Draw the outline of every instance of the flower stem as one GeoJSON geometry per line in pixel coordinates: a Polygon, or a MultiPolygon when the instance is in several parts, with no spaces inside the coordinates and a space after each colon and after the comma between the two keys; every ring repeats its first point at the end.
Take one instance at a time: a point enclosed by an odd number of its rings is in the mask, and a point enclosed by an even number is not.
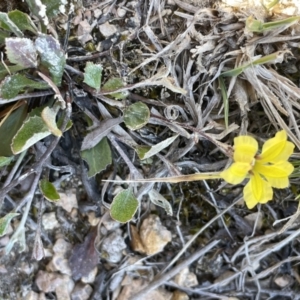
{"type": "Polygon", "coordinates": [[[209,172],[207,173],[199,173],[186,175],[170,177],[156,178],[143,179],[135,180],[124,180],[126,181],[120,180],[101,180],[104,181],[119,183],[131,183],[135,182],[139,183],[148,182],[164,182],[173,183],[186,182],[202,180],[215,179],[221,179],[220,172],[209,172]]]}

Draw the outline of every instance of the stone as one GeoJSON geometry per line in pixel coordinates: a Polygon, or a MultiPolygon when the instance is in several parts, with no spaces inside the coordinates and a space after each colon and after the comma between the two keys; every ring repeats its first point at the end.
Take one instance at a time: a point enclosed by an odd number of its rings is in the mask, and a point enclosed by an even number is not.
{"type": "Polygon", "coordinates": [[[111,24],[108,22],[105,23],[100,25],[99,28],[101,34],[106,38],[107,38],[113,35],[118,32],[118,30],[116,26],[111,24]]]}
{"type": "Polygon", "coordinates": [[[52,258],[52,259],[47,266],[47,270],[50,271],[54,272],[57,271],[63,274],[71,276],[72,275],[72,271],[71,270],[67,259],[65,258],[60,254],[55,254],[52,258]]]}
{"type": "Polygon", "coordinates": [[[123,18],[126,14],[126,10],[122,8],[118,8],[117,11],[117,13],[118,17],[123,18]]]}
{"type": "Polygon", "coordinates": [[[113,232],[107,237],[106,237],[101,245],[101,257],[112,263],[116,263],[120,261],[122,259],[123,255],[123,250],[127,247],[124,241],[124,239],[121,235],[121,230],[117,230],[113,232]]]}
{"type": "Polygon", "coordinates": [[[74,289],[71,295],[71,299],[74,300],[88,300],[90,297],[93,291],[92,287],[88,284],[84,284],[79,282],[79,283],[76,284],[74,289]]]}
{"type": "Polygon", "coordinates": [[[71,212],[73,208],[78,208],[77,198],[76,196],[76,192],[75,190],[71,190],[65,193],[59,193],[60,197],[60,201],[56,202],[57,205],[62,207],[65,210],[70,213],[71,212]]]}
{"type": "Polygon", "coordinates": [[[26,295],[24,299],[25,300],[39,300],[39,294],[33,291],[29,291],[26,295]]]}
{"type": "Polygon", "coordinates": [[[52,212],[48,213],[44,213],[42,217],[42,224],[44,229],[47,230],[52,230],[59,227],[60,226],[58,220],[56,218],[55,212],[52,212]]]}
{"type": "Polygon", "coordinates": [[[58,238],[55,243],[53,247],[53,250],[55,254],[57,254],[66,255],[64,254],[72,249],[72,245],[68,242],[66,241],[62,238],[58,238]]]}
{"type": "Polygon", "coordinates": [[[171,300],[189,300],[189,296],[185,293],[178,290],[174,292],[171,300]]]}
{"type": "Polygon", "coordinates": [[[187,267],[183,269],[175,276],[174,281],[180,286],[189,288],[192,287],[197,286],[198,284],[197,276],[193,273],[189,271],[188,267],[187,267]]]}
{"type": "Polygon", "coordinates": [[[96,276],[98,272],[98,268],[96,266],[87,276],[83,276],[81,279],[82,282],[87,284],[90,283],[94,283],[96,276]]]}
{"type": "Polygon", "coordinates": [[[140,229],[140,236],[143,244],[146,250],[146,254],[148,255],[152,255],[158,253],[162,251],[166,244],[172,240],[172,236],[170,231],[164,226],[162,225],[160,220],[158,216],[152,214],[147,217],[143,222],[140,229]]]}
{"type": "MultiPolygon", "coordinates": [[[[132,279],[129,283],[127,277],[126,281],[122,282],[123,287],[117,299],[118,300],[127,300],[129,299],[139,291],[144,288],[149,284],[149,282],[142,279],[132,279]]],[[[162,288],[161,287],[150,292],[143,297],[142,300],[171,300],[173,294],[162,288]]]]}
{"type": "MultiPolygon", "coordinates": [[[[56,273],[52,272],[48,272],[40,270],[37,275],[36,278],[35,282],[39,290],[45,293],[53,292],[57,292],[57,289],[62,296],[67,292],[70,294],[74,287],[74,283],[72,279],[69,276],[56,273]],[[60,286],[64,286],[61,289],[60,286]]],[[[57,294],[57,299],[62,299],[64,298],[59,298],[57,294]]]]}

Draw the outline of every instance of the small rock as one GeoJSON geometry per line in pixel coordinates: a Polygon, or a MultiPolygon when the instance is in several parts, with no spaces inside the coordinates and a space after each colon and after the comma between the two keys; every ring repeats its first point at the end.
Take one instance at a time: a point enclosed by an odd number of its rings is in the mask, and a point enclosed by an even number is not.
{"type": "MultiPolygon", "coordinates": [[[[131,298],[132,296],[145,287],[149,284],[149,282],[141,279],[132,279],[129,284],[127,278],[126,280],[126,285],[123,284],[123,281],[122,283],[123,287],[117,299],[118,300],[127,300],[131,298]]],[[[162,288],[158,288],[148,293],[147,295],[143,296],[142,300],[171,300],[173,294],[169,292],[162,288]]]]}
{"type": "Polygon", "coordinates": [[[96,8],[93,12],[94,14],[94,16],[97,20],[102,14],[102,10],[101,10],[98,8],[96,8]]]}
{"type": "Polygon", "coordinates": [[[19,271],[28,275],[32,274],[33,272],[34,274],[35,267],[34,263],[24,262],[22,262],[19,268],[19,271]]]}
{"type": "Polygon", "coordinates": [[[144,246],[141,240],[140,236],[136,227],[131,224],[130,226],[131,236],[131,246],[134,251],[142,253],[146,253],[145,247],[144,246]]]}
{"type": "Polygon", "coordinates": [[[58,238],[55,243],[53,247],[53,250],[55,254],[61,254],[62,256],[66,254],[65,253],[71,250],[72,249],[72,245],[66,241],[62,238],[58,238]]]}
{"type": "Polygon", "coordinates": [[[59,227],[59,223],[56,218],[55,212],[52,212],[48,213],[44,213],[42,217],[42,224],[45,230],[52,230],[59,227]]]}
{"type": "Polygon", "coordinates": [[[102,223],[105,227],[107,230],[108,231],[113,231],[119,228],[120,227],[120,223],[114,220],[109,216],[105,218],[104,217],[102,223]]]}
{"type": "Polygon", "coordinates": [[[78,39],[83,45],[87,42],[93,39],[93,38],[90,34],[91,30],[92,32],[92,27],[90,25],[87,20],[84,20],[79,23],[77,32],[78,38],[78,39]]]}
{"type": "Polygon", "coordinates": [[[263,222],[263,218],[264,216],[262,212],[257,212],[255,213],[251,213],[244,217],[244,219],[248,221],[249,225],[250,224],[253,228],[256,222],[256,230],[260,230],[262,228],[263,222]]]}
{"type": "Polygon", "coordinates": [[[126,247],[126,243],[125,245],[124,239],[121,235],[121,231],[117,230],[109,235],[109,236],[105,238],[101,246],[101,252],[102,258],[103,258],[112,263],[116,263],[120,261],[121,260],[123,255],[122,252],[126,247]]]}
{"type": "Polygon", "coordinates": [[[74,281],[73,284],[71,291],[70,291],[68,286],[65,284],[61,284],[56,287],[55,291],[57,299],[64,300],[71,300],[71,294],[70,294],[74,287],[74,281]]]}
{"type": "Polygon", "coordinates": [[[96,266],[87,276],[83,276],[81,279],[82,282],[87,284],[90,283],[94,283],[96,276],[98,272],[98,268],[96,266]]]}
{"type": "MultiPolygon", "coordinates": [[[[66,275],[62,275],[55,273],[51,273],[40,270],[37,275],[35,282],[40,291],[47,293],[52,292],[56,292],[56,289],[60,287],[60,286],[64,286],[65,290],[69,293],[73,290],[74,286],[74,282],[73,281],[70,277],[66,275]]],[[[57,294],[57,299],[62,299],[64,298],[59,298],[57,294]]]]}
{"type": "Polygon", "coordinates": [[[285,274],[281,276],[278,276],[274,281],[280,288],[284,288],[291,285],[292,284],[294,280],[293,279],[290,275],[286,274],[285,274]]]}
{"type": "Polygon", "coordinates": [[[142,242],[146,249],[146,255],[150,255],[158,253],[162,251],[166,244],[172,240],[172,236],[170,231],[168,230],[162,225],[160,220],[158,216],[154,215],[149,215],[143,222],[140,229],[140,235],[142,242]]]}
{"type": "Polygon", "coordinates": [[[63,274],[71,276],[72,275],[72,271],[71,270],[67,259],[65,258],[60,254],[55,254],[52,259],[47,266],[47,270],[53,272],[57,271],[63,274]]]}
{"type": "Polygon", "coordinates": [[[80,283],[77,283],[71,295],[71,299],[74,300],[88,300],[90,297],[93,291],[92,287],[91,286],[87,284],[83,284],[79,282],[80,283]]]}
{"type": "Polygon", "coordinates": [[[71,190],[66,193],[59,193],[60,197],[60,200],[56,203],[57,205],[62,207],[65,210],[70,213],[71,212],[73,208],[78,208],[78,205],[76,196],[76,192],[75,190],[71,190]]]}
{"type": "Polygon", "coordinates": [[[189,296],[185,293],[177,290],[177,291],[174,292],[171,300],[189,300],[189,296]]]}
{"type": "Polygon", "coordinates": [[[191,287],[198,285],[198,281],[196,275],[193,273],[189,271],[188,267],[187,267],[182,270],[175,276],[174,280],[179,286],[186,287],[190,288],[191,287]]]}
{"type": "Polygon", "coordinates": [[[29,291],[26,295],[24,299],[25,300],[39,300],[39,294],[33,291],[29,291]]]}
{"type": "Polygon", "coordinates": [[[88,223],[89,221],[90,225],[94,227],[95,226],[97,226],[100,221],[100,218],[96,217],[96,215],[94,211],[89,212],[87,213],[88,219],[88,223]]]}
{"type": "Polygon", "coordinates": [[[6,265],[0,265],[0,274],[6,274],[8,271],[5,266],[6,265]]]}
{"type": "Polygon", "coordinates": [[[105,23],[100,25],[99,28],[100,31],[103,36],[107,38],[108,37],[114,35],[118,30],[116,26],[111,24],[108,22],[105,23]]]}
{"type": "Polygon", "coordinates": [[[48,300],[45,295],[44,293],[39,293],[39,297],[38,300],[48,300]]]}
{"type": "Polygon", "coordinates": [[[123,18],[126,14],[126,10],[122,8],[118,8],[117,11],[117,13],[118,17],[123,18]]]}

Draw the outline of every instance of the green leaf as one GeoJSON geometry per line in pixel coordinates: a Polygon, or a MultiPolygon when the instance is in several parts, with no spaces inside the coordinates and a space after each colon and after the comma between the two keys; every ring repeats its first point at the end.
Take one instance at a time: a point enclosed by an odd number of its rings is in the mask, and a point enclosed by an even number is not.
{"type": "Polygon", "coordinates": [[[7,66],[7,68],[2,64],[0,62],[0,80],[2,80],[8,73],[9,75],[8,69],[10,72],[10,74],[13,74],[24,69],[27,69],[23,67],[18,65],[11,66],[7,66]]]}
{"type": "Polygon", "coordinates": [[[179,135],[176,135],[171,137],[151,147],[150,147],[149,151],[145,152],[144,154],[140,156],[141,152],[140,154],[137,152],[141,160],[147,159],[158,153],[162,150],[164,149],[174,142],[178,136],[179,135]]]}
{"type": "Polygon", "coordinates": [[[14,217],[19,215],[19,213],[8,213],[8,214],[1,218],[0,221],[0,237],[1,237],[6,234],[8,227],[11,221],[14,217]]]}
{"type": "Polygon", "coordinates": [[[15,97],[20,93],[25,91],[29,89],[45,89],[49,88],[48,84],[44,82],[40,82],[29,79],[25,76],[20,74],[16,74],[11,76],[7,76],[3,81],[1,89],[1,93],[2,97],[6,99],[10,99],[15,97]]]}
{"type": "Polygon", "coordinates": [[[246,29],[252,32],[259,32],[259,33],[276,29],[280,27],[284,30],[284,29],[289,27],[296,23],[300,20],[300,16],[295,16],[280,20],[272,22],[267,22],[265,23],[261,21],[254,19],[253,16],[249,16],[246,20],[246,29]]]}
{"type": "Polygon", "coordinates": [[[102,66],[99,64],[95,64],[91,62],[87,62],[86,66],[84,70],[84,82],[91,87],[96,89],[98,92],[100,89],[102,74],[102,66]]]}
{"type": "Polygon", "coordinates": [[[29,16],[29,15],[18,10],[13,10],[15,11],[10,11],[8,14],[9,19],[22,31],[28,30],[35,34],[39,33],[35,25],[29,16]]]}
{"type": "Polygon", "coordinates": [[[24,68],[36,68],[37,66],[37,54],[36,49],[33,43],[30,39],[24,38],[6,38],[5,42],[6,46],[6,53],[8,58],[11,63],[18,65],[24,68]]]}
{"type": "Polygon", "coordinates": [[[11,33],[7,31],[5,31],[1,29],[0,30],[0,44],[4,43],[5,42],[5,38],[8,38],[9,37],[11,33]]]}
{"type": "Polygon", "coordinates": [[[97,145],[92,148],[82,151],[81,152],[81,156],[87,163],[89,167],[88,176],[88,177],[92,177],[104,170],[106,169],[107,165],[111,164],[112,163],[112,159],[111,150],[108,142],[106,137],[104,137],[97,145]]]}
{"type": "Polygon", "coordinates": [[[148,194],[150,199],[152,203],[163,208],[166,212],[168,215],[172,216],[173,214],[173,210],[171,205],[168,200],[164,198],[161,194],[156,191],[157,190],[152,189],[148,194]]]}
{"type": "Polygon", "coordinates": [[[43,179],[39,181],[39,187],[41,192],[46,199],[52,202],[56,202],[60,200],[60,197],[53,184],[47,180],[45,179],[43,179]]]}
{"type": "Polygon", "coordinates": [[[151,146],[143,145],[138,145],[134,147],[135,150],[141,160],[143,160],[146,154],[151,148],[151,146]]]}
{"type": "Polygon", "coordinates": [[[114,198],[112,203],[111,204],[110,214],[112,218],[113,219],[121,223],[125,223],[131,220],[136,212],[138,208],[139,204],[138,200],[135,197],[131,189],[126,189],[117,194],[114,198]]]}
{"type": "MultiPolygon", "coordinates": [[[[103,93],[107,93],[110,91],[116,90],[121,88],[124,87],[124,84],[121,78],[111,78],[103,85],[101,90],[103,93]]],[[[109,95],[116,99],[123,99],[127,97],[128,93],[126,90],[125,92],[122,92],[112,93],[109,95]]]]}
{"type": "Polygon", "coordinates": [[[61,130],[57,127],[56,118],[58,112],[60,108],[59,105],[55,105],[55,106],[51,108],[47,106],[47,107],[44,108],[41,114],[41,116],[45,123],[52,134],[59,137],[63,135],[62,134],[61,130]]]}
{"type": "Polygon", "coordinates": [[[34,117],[29,117],[23,124],[13,139],[11,147],[14,154],[17,154],[27,149],[33,145],[40,140],[50,135],[51,133],[42,118],[37,116],[32,116],[34,117]]]}
{"type": "Polygon", "coordinates": [[[12,150],[11,149],[11,143],[13,138],[19,129],[22,125],[23,122],[26,117],[28,108],[27,104],[24,104],[12,112],[3,123],[0,128],[0,156],[12,156],[13,154],[12,150]]]}
{"type": "Polygon", "coordinates": [[[124,120],[125,124],[128,128],[132,130],[136,130],[141,128],[145,125],[146,125],[150,117],[150,112],[148,106],[141,102],[137,102],[127,107],[124,111],[124,120]]]}
{"type": "Polygon", "coordinates": [[[46,13],[49,18],[51,18],[58,15],[60,13],[65,13],[65,6],[67,2],[68,1],[62,0],[42,0],[41,2],[45,5],[47,9],[46,8],[46,13]]]}
{"type": "Polygon", "coordinates": [[[32,14],[38,18],[42,20],[43,20],[44,25],[48,25],[49,21],[47,16],[46,13],[46,7],[41,1],[33,0],[26,0],[28,6],[32,14]]]}
{"type": "Polygon", "coordinates": [[[1,156],[0,157],[0,168],[4,166],[9,165],[12,160],[14,159],[14,156],[9,157],[1,156]]]}
{"type": "Polygon", "coordinates": [[[37,50],[41,58],[41,64],[46,67],[49,71],[52,77],[53,82],[57,85],[60,86],[63,73],[66,62],[65,54],[61,48],[59,42],[51,36],[43,34],[36,39],[35,44],[37,50]]]}
{"type": "Polygon", "coordinates": [[[10,20],[7,13],[1,12],[0,13],[0,27],[4,29],[14,33],[16,36],[20,37],[24,36],[23,35],[22,31],[16,26],[12,20],[10,20]]]}

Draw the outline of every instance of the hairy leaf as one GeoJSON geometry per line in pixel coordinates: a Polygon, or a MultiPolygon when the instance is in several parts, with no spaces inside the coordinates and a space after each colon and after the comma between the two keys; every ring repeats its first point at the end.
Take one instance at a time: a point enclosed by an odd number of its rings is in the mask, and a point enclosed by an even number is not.
{"type": "Polygon", "coordinates": [[[60,86],[63,73],[66,62],[65,54],[62,50],[58,41],[49,35],[42,34],[36,39],[35,44],[37,50],[41,58],[41,64],[46,67],[49,71],[52,77],[53,82],[57,85],[60,86]]]}
{"type": "Polygon", "coordinates": [[[42,2],[46,7],[46,13],[49,18],[51,18],[58,15],[60,13],[64,13],[66,12],[65,7],[68,2],[67,0],[42,0],[42,2]]]}
{"type": "Polygon", "coordinates": [[[111,208],[110,213],[112,218],[117,221],[121,223],[125,223],[130,221],[132,219],[138,208],[139,204],[138,200],[135,197],[131,189],[127,189],[122,191],[115,196],[111,205],[111,208]]]}
{"type": "Polygon", "coordinates": [[[164,198],[161,194],[156,191],[157,190],[152,189],[148,194],[150,199],[152,203],[163,208],[166,212],[168,215],[172,216],[173,214],[173,210],[171,205],[168,200],[164,198]]]}
{"type": "Polygon", "coordinates": [[[2,84],[1,90],[1,94],[3,98],[8,99],[14,98],[16,96],[20,93],[23,92],[28,89],[45,89],[49,88],[48,84],[44,82],[40,82],[29,79],[23,75],[19,74],[15,74],[17,75],[8,76],[5,78],[2,84]]]}
{"type": "Polygon", "coordinates": [[[2,124],[0,127],[0,156],[9,156],[13,155],[13,153],[11,149],[11,143],[13,138],[19,129],[22,125],[23,122],[26,117],[28,108],[27,104],[24,103],[24,104],[12,112],[6,119],[2,124]]]}
{"type": "Polygon", "coordinates": [[[145,104],[141,102],[137,102],[127,107],[124,111],[124,120],[125,124],[128,128],[132,130],[136,130],[141,128],[145,125],[146,125],[150,117],[150,113],[149,109],[146,104],[145,104]]]}
{"type": "MultiPolygon", "coordinates": [[[[110,91],[116,90],[121,88],[124,87],[124,84],[121,78],[111,78],[103,85],[101,91],[106,93],[110,91]]],[[[125,92],[120,92],[109,94],[112,97],[116,99],[123,99],[127,97],[128,93],[127,91],[123,91],[125,92]]]]}
{"type": "Polygon", "coordinates": [[[31,117],[29,117],[23,124],[13,139],[11,147],[14,154],[17,154],[27,149],[33,145],[40,140],[51,134],[47,126],[41,117],[35,116],[31,117]]]}
{"type": "Polygon", "coordinates": [[[8,58],[11,63],[18,65],[24,68],[33,68],[37,67],[37,54],[36,49],[33,43],[30,39],[24,38],[6,38],[5,42],[6,46],[6,53],[8,58]]]}
{"type": "Polygon", "coordinates": [[[154,155],[155,155],[160,152],[160,151],[164,149],[174,142],[178,135],[175,135],[159,143],[158,144],[151,147],[150,150],[145,153],[144,154],[145,155],[141,156],[142,154],[139,150],[138,155],[139,155],[140,159],[147,159],[154,155]]]}
{"type": "Polygon", "coordinates": [[[10,157],[0,156],[0,168],[4,166],[9,165],[11,161],[12,161],[14,157],[12,156],[10,157]]]}
{"type": "Polygon", "coordinates": [[[29,16],[29,15],[18,10],[13,10],[15,11],[10,11],[8,14],[10,20],[12,20],[17,27],[22,31],[26,30],[30,31],[35,34],[39,33],[35,25],[29,16]]]}
{"type": "Polygon", "coordinates": [[[42,20],[43,20],[44,24],[44,25],[48,25],[49,21],[47,16],[46,13],[46,6],[39,0],[26,0],[28,6],[32,14],[42,20]]]}
{"type": "Polygon", "coordinates": [[[61,130],[57,127],[56,118],[58,112],[60,108],[58,105],[55,106],[51,108],[49,107],[48,106],[44,108],[41,114],[41,116],[48,128],[52,134],[59,137],[63,135],[62,134],[61,130]]]}
{"type": "Polygon", "coordinates": [[[39,187],[41,192],[46,199],[52,202],[56,202],[60,200],[60,196],[56,190],[53,184],[47,180],[45,179],[43,179],[39,181],[39,187]]]}
{"type": "Polygon", "coordinates": [[[81,155],[83,159],[87,162],[89,167],[88,176],[90,177],[94,176],[102,171],[106,169],[107,165],[111,164],[112,163],[112,159],[111,150],[107,140],[107,138],[103,138],[97,145],[92,148],[87,150],[81,151],[81,155]]]}
{"type": "Polygon", "coordinates": [[[95,64],[91,62],[87,62],[85,69],[84,76],[84,82],[91,87],[94,88],[98,91],[100,90],[101,81],[102,75],[102,66],[99,64],[95,64]]]}
{"type": "Polygon", "coordinates": [[[1,218],[0,221],[0,237],[6,234],[8,227],[10,223],[10,222],[14,217],[19,215],[19,213],[8,213],[8,214],[1,218]]]}
{"type": "Polygon", "coordinates": [[[6,67],[2,64],[0,64],[0,80],[2,80],[5,76],[9,74],[10,71],[10,74],[13,74],[24,69],[27,69],[23,67],[18,65],[10,66],[6,66],[6,67]],[[9,69],[9,73],[8,71],[9,69]]]}
{"type": "Polygon", "coordinates": [[[1,44],[5,42],[5,38],[8,38],[9,37],[11,33],[7,31],[5,31],[1,29],[0,30],[0,42],[1,44]]]}
{"type": "Polygon", "coordinates": [[[20,30],[8,16],[8,14],[3,12],[0,12],[0,27],[4,29],[14,33],[16,36],[21,37],[23,36],[23,34],[20,30]]]}

